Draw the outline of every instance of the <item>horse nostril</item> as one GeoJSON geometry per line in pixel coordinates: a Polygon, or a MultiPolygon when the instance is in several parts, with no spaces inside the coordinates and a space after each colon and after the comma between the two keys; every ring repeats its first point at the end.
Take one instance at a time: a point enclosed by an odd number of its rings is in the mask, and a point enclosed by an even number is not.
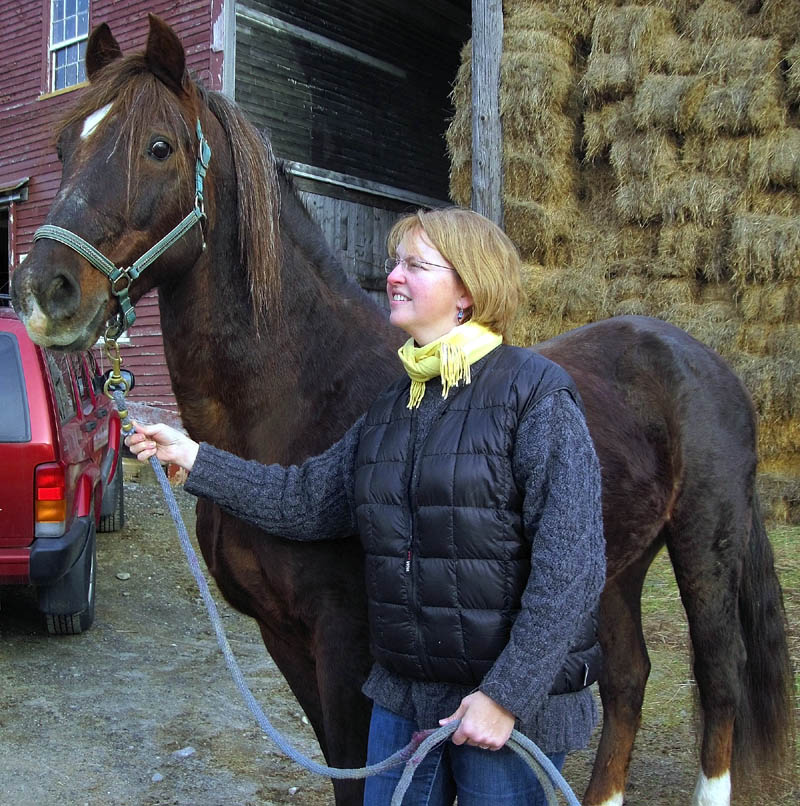
{"type": "Polygon", "coordinates": [[[54,276],[48,285],[45,297],[45,308],[51,317],[64,318],[71,316],[77,311],[80,301],[80,289],[77,283],[68,275],[64,273],[59,273],[54,276]]]}

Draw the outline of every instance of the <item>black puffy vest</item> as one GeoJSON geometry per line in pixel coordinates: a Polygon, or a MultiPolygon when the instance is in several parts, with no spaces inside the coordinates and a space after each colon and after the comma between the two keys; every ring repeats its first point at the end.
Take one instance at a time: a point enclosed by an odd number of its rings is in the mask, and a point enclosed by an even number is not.
{"type": "MultiPolygon", "coordinates": [[[[359,531],[365,551],[371,649],[375,659],[391,671],[410,678],[477,686],[507,643],[530,572],[530,545],[522,530],[522,496],[511,471],[517,425],[529,407],[556,390],[568,390],[576,401],[580,400],[572,380],[560,367],[534,352],[503,345],[492,352],[475,380],[452,391],[421,446],[416,446],[417,413],[407,408],[409,379],[401,379],[380,395],[367,413],[356,458],[354,494],[359,531]]],[[[568,679],[566,690],[575,690],[588,682],[581,664],[576,676],[566,669],[556,681],[568,679]]],[[[595,644],[594,629],[589,623],[576,648],[587,649],[595,644]]]]}

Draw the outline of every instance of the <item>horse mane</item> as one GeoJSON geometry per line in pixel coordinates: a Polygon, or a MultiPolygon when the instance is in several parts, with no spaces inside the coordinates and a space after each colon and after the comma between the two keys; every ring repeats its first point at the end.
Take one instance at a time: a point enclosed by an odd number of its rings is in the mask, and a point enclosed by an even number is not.
{"type": "MultiPolygon", "coordinates": [[[[117,144],[126,150],[131,161],[148,146],[143,141],[148,135],[153,120],[158,120],[168,129],[164,133],[183,146],[176,151],[180,181],[194,197],[194,156],[196,149],[195,121],[186,119],[186,103],[198,117],[201,105],[205,105],[220,123],[228,140],[234,166],[237,192],[238,241],[240,262],[246,271],[256,323],[260,322],[269,308],[274,313],[279,310],[281,249],[278,223],[281,203],[276,163],[269,141],[260,135],[238,106],[221,94],[206,89],[197,81],[185,77],[183,85],[188,99],[180,104],[174,92],[150,71],[143,54],[133,54],[112,62],[95,77],[76,105],[57,126],[54,139],[59,139],[66,129],[84,120],[99,108],[111,103],[121,112],[117,144]]],[[[133,194],[132,173],[129,169],[128,199],[133,194]]],[[[87,149],[79,149],[78,159],[88,158],[87,149]]],[[[100,129],[111,125],[108,117],[100,123],[100,129]]],[[[213,182],[213,155],[209,178],[213,182]]]]}

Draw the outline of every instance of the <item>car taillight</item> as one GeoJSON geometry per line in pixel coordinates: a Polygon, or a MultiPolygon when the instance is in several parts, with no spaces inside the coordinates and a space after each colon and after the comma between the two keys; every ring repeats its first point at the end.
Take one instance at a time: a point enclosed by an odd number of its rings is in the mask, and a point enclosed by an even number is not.
{"type": "Polygon", "coordinates": [[[66,486],[63,466],[57,463],[39,465],[35,470],[35,537],[53,537],[63,535],[66,519],[66,486]]]}

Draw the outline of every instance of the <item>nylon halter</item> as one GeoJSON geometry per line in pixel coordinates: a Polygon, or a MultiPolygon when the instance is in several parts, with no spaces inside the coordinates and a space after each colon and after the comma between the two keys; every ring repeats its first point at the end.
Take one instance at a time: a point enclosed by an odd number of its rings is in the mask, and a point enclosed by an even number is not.
{"type": "Polygon", "coordinates": [[[118,267],[97,249],[77,234],[58,226],[46,224],[35,230],[33,240],[50,239],[58,241],[73,249],[110,280],[112,293],[117,297],[121,315],[116,336],[128,329],[135,322],[135,311],[129,297],[130,286],[144,270],[195,226],[206,219],[203,194],[204,182],[211,156],[211,149],[204,136],[199,119],[196,124],[196,132],[198,139],[198,152],[196,160],[194,209],[175,227],[139,258],[128,268],[118,267]]]}

